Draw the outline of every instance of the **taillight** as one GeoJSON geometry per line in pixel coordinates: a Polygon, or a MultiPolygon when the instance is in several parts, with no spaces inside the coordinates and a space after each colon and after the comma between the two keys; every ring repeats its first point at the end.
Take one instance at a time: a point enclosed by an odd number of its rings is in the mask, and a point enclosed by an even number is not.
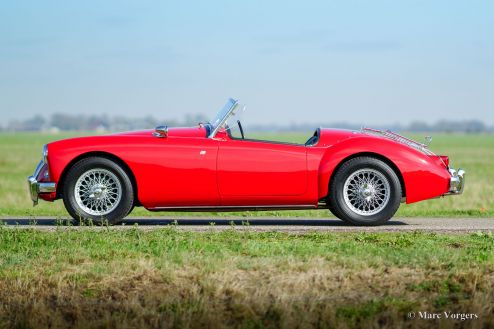
{"type": "Polygon", "coordinates": [[[444,164],[448,167],[449,167],[449,157],[444,155],[440,155],[439,157],[440,157],[444,164]]]}

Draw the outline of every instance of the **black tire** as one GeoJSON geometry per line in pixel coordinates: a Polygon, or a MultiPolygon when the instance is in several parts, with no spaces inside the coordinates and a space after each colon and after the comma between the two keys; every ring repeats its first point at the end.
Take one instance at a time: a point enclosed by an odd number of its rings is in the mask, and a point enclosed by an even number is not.
{"type": "Polygon", "coordinates": [[[127,216],[132,212],[135,207],[135,203],[133,203],[132,207],[131,207],[126,215],[127,216]]]}
{"type": "MultiPolygon", "coordinates": [[[[69,170],[63,183],[63,199],[65,207],[70,215],[77,221],[93,221],[91,222],[98,225],[105,224],[116,224],[119,222],[132,211],[134,204],[134,192],[132,184],[125,170],[111,160],[101,157],[90,157],[81,160],[74,164],[69,170]],[[92,209],[80,201],[78,203],[75,190],[77,182],[82,176],[95,171],[99,171],[103,173],[107,173],[114,184],[110,183],[111,187],[115,191],[120,191],[120,199],[112,198],[113,202],[109,209],[92,209]],[[97,213],[90,213],[87,211],[93,211],[97,213]],[[114,182],[118,179],[118,183],[114,182]],[[82,206],[86,206],[85,210],[82,206]]],[[[78,200],[81,200],[81,195],[78,200]]]]}
{"type": "Polygon", "coordinates": [[[328,200],[329,209],[339,218],[354,225],[365,226],[373,226],[383,224],[394,216],[400,205],[402,194],[401,185],[398,176],[390,166],[381,160],[371,157],[358,157],[346,161],[337,171],[330,182],[328,200]],[[367,195],[372,200],[370,204],[356,202],[355,200],[363,198],[367,195]],[[375,180],[368,185],[365,183],[357,182],[358,179],[367,179],[373,176],[375,180]],[[352,188],[361,192],[349,192],[352,188]],[[345,193],[345,184],[348,181],[347,189],[345,193]],[[374,186],[378,189],[378,194],[374,186]]]}
{"type": "Polygon", "coordinates": [[[337,214],[333,207],[331,205],[329,201],[327,202],[327,206],[329,210],[332,214],[334,216],[339,219],[342,219],[339,216],[341,215],[337,214]]]}

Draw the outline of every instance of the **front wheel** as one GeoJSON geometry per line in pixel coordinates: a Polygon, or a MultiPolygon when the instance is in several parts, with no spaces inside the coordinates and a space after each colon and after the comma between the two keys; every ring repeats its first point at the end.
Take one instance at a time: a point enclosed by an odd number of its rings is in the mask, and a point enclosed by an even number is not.
{"type": "Polygon", "coordinates": [[[115,224],[122,220],[132,209],[134,197],[133,186],[126,172],[118,165],[109,159],[97,157],[91,157],[79,161],[68,171],[63,187],[63,198],[64,204],[67,210],[72,217],[77,220],[91,220],[96,224],[115,224]]]}
{"type": "Polygon", "coordinates": [[[384,162],[378,159],[370,157],[358,157],[349,160],[342,165],[334,175],[330,184],[328,202],[330,207],[339,218],[355,225],[363,225],[367,226],[383,224],[391,218],[396,212],[399,207],[402,194],[400,181],[393,169],[384,162]]]}

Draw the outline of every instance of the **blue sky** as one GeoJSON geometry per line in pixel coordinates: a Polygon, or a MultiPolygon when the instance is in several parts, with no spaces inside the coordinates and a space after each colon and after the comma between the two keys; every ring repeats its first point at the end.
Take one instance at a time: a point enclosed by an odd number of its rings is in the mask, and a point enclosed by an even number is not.
{"type": "Polygon", "coordinates": [[[204,113],[212,116],[231,95],[248,105],[247,122],[288,124],[294,122],[318,123],[343,121],[360,124],[406,123],[416,120],[431,122],[441,119],[480,119],[494,125],[494,2],[488,1],[202,1],[3,1],[0,6],[0,125],[16,118],[26,118],[36,114],[60,112],[135,116],[152,115],[159,118],[181,118],[187,113],[204,113]]]}

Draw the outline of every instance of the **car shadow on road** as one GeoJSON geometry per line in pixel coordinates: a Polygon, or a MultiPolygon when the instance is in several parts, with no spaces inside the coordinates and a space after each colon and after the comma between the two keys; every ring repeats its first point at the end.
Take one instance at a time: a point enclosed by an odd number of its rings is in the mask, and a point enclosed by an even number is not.
{"type": "MultiPolygon", "coordinates": [[[[314,219],[261,218],[220,218],[132,218],[129,218],[116,225],[118,226],[122,225],[129,226],[137,225],[142,226],[165,226],[169,225],[190,226],[208,226],[212,225],[219,226],[231,226],[229,225],[242,226],[248,225],[251,226],[354,226],[343,221],[334,218],[314,219]]],[[[48,226],[58,226],[75,225],[70,219],[40,218],[36,219],[2,219],[2,222],[7,225],[12,225],[27,226],[31,225],[48,226]]],[[[390,220],[384,224],[385,226],[408,225],[408,224],[398,220],[390,220]]]]}
{"type": "MultiPolygon", "coordinates": [[[[243,225],[258,226],[352,226],[352,225],[337,219],[250,219],[246,218],[238,219],[195,219],[161,219],[157,220],[141,219],[132,219],[124,221],[125,225],[132,225],[136,224],[141,225],[168,225],[172,224],[197,226],[206,225],[216,225],[223,226],[234,225],[239,226],[243,225]]],[[[390,221],[384,225],[407,225],[406,223],[399,221],[390,221]]]]}

